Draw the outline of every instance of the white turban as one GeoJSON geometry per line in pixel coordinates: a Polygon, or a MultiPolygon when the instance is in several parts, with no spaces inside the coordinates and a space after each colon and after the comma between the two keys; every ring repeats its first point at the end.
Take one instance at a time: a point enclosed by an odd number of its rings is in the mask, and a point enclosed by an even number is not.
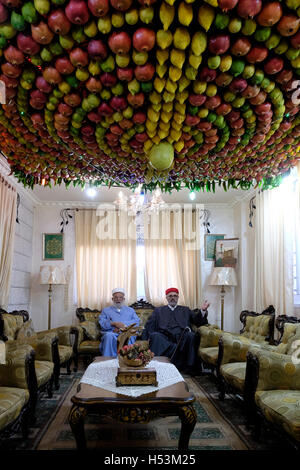
{"type": "Polygon", "coordinates": [[[114,295],[116,293],[123,293],[121,294],[125,295],[125,289],[121,288],[114,288],[112,291],[112,295],[114,295]]]}

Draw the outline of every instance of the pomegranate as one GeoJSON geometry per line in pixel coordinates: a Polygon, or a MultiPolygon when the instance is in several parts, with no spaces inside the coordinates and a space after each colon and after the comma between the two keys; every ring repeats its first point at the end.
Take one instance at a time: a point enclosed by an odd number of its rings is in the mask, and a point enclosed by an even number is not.
{"type": "Polygon", "coordinates": [[[43,76],[48,83],[53,84],[57,84],[61,82],[62,80],[61,74],[57,71],[55,67],[51,66],[49,66],[45,68],[43,72],[43,76]]]}
{"type": "Polygon", "coordinates": [[[55,67],[58,71],[60,73],[66,75],[73,73],[73,71],[76,69],[70,61],[68,57],[60,57],[56,60],[55,65],[55,67]]]}
{"type": "Polygon", "coordinates": [[[144,104],[144,101],[145,97],[143,92],[136,93],[138,94],[133,95],[130,93],[127,94],[127,100],[129,104],[135,108],[140,107],[144,104]]]}
{"type": "Polygon", "coordinates": [[[236,56],[243,56],[247,54],[250,50],[251,49],[251,45],[250,41],[246,38],[240,38],[232,45],[231,49],[231,53],[236,56]]]}
{"type": "Polygon", "coordinates": [[[8,17],[8,11],[5,6],[1,3],[0,4],[0,23],[2,23],[6,21],[8,17]]]}
{"type": "Polygon", "coordinates": [[[110,102],[109,103],[112,108],[117,111],[126,109],[127,105],[127,101],[125,97],[121,96],[113,96],[110,100],[110,102]]]}
{"type": "Polygon", "coordinates": [[[31,25],[31,33],[32,37],[37,43],[45,45],[50,43],[54,37],[54,33],[50,30],[47,24],[42,21],[36,25],[32,24],[31,25]]]}
{"type": "Polygon", "coordinates": [[[30,36],[32,35],[25,34],[20,32],[17,36],[17,45],[19,49],[23,52],[28,55],[37,55],[40,50],[40,45],[30,36]]]}
{"type": "Polygon", "coordinates": [[[238,1],[239,0],[218,0],[218,4],[219,8],[223,10],[225,12],[232,9],[237,5],[238,1]]]}
{"type": "Polygon", "coordinates": [[[143,51],[149,51],[154,47],[156,38],[155,32],[153,30],[146,28],[139,28],[134,32],[133,37],[133,46],[136,50],[140,52],[143,51]]]}
{"type": "Polygon", "coordinates": [[[206,100],[206,95],[198,94],[190,94],[189,97],[189,101],[192,106],[201,106],[206,100]]]}
{"type": "Polygon", "coordinates": [[[4,56],[7,61],[15,65],[22,64],[24,61],[24,56],[23,52],[19,50],[19,49],[12,45],[10,45],[5,49],[4,50],[4,56]]]}
{"type": "Polygon", "coordinates": [[[68,4],[65,9],[65,13],[71,23],[75,24],[80,25],[87,23],[89,19],[90,15],[89,10],[85,1],[83,0],[71,0],[68,4]]]}
{"type": "Polygon", "coordinates": [[[268,49],[264,47],[260,46],[253,46],[247,55],[246,58],[248,62],[252,64],[263,61],[267,57],[268,53],[268,49]]]}
{"type": "Polygon", "coordinates": [[[133,79],[133,75],[134,73],[133,68],[129,67],[125,67],[127,68],[117,68],[117,76],[120,81],[126,81],[128,82],[132,80],[133,79]]]}
{"type": "Polygon", "coordinates": [[[116,54],[126,54],[130,51],[131,45],[131,39],[128,33],[124,31],[120,31],[122,32],[114,32],[110,35],[108,40],[108,44],[111,50],[116,54]]]}
{"type": "Polygon", "coordinates": [[[88,0],[88,7],[92,14],[96,17],[102,17],[106,15],[108,13],[109,9],[109,0],[88,0]]]}
{"type": "Polygon", "coordinates": [[[52,91],[53,87],[45,80],[43,76],[38,76],[35,83],[37,88],[44,93],[49,93],[52,91]]]}
{"type": "Polygon", "coordinates": [[[248,85],[246,89],[241,93],[243,97],[247,99],[252,98],[256,96],[257,96],[260,91],[260,89],[257,85],[251,86],[253,85],[248,85]]]}
{"type": "Polygon", "coordinates": [[[88,65],[89,61],[88,57],[88,53],[82,49],[78,47],[77,47],[70,52],[70,60],[73,66],[75,67],[82,68],[88,65]]]}
{"type": "Polygon", "coordinates": [[[106,59],[107,55],[107,48],[105,44],[102,40],[98,39],[93,39],[89,41],[87,49],[88,54],[93,58],[98,59],[102,59],[102,60],[106,59]]]}
{"type": "Polygon", "coordinates": [[[246,89],[248,85],[246,80],[241,78],[234,78],[230,84],[229,87],[230,91],[231,91],[234,93],[241,93],[246,89]]]}
{"type": "Polygon", "coordinates": [[[282,7],[280,3],[281,2],[275,1],[267,4],[263,6],[257,18],[257,22],[262,26],[270,27],[277,23],[280,19],[282,15],[282,7]]]}
{"type": "Polygon", "coordinates": [[[70,32],[71,24],[65,13],[62,9],[57,9],[50,13],[48,17],[48,25],[49,27],[54,33],[62,35],[66,35],[70,32]]]}
{"type": "Polygon", "coordinates": [[[277,29],[282,36],[287,36],[285,37],[291,36],[297,33],[299,26],[300,18],[299,18],[294,15],[288,14],[290,15],[285,15],[281,17],[281,19],[277,25],[277,29]]]}
{"type": "Polygon", "coordinates": [[[20,66],[11,64],[12,63],[6,62],[1,65],[1,69],[4,75],[8,76],[6,77],[16,78],[22,73],[22,69],[20,66]]]}
{"type": "Polygon", "coordinates": [[[113,7],[114,8],[119,11],[125,11],[129,9],[132,3],[132,0],[110,0],[110,2],[113,7]]]}
{"type": "Polygon", "coordinates": [[[210,52],[214,54],[219,55],[225,53],[228,49],[230,45],[230,39],[229,35],[219,35],[214,37],[213,37],[209,40],[209,44],[208,47],[210,52]]]}
{"type": "Polygon", "coordinates": [[[107,103],[103,102],[104,103],[101,103],[97,110],[100,115],[103,116],[110,116],[112,115],[114,111],[113,110],[107,103]]]}
{"type": "Polygon", "coordinates": [[[102,85],[107,87],[111,87],[115,85],[117,81],[117,77],[113,74],[108,72],[101,74],[100,78],[102,85]]]}
{"type": "Polygon", "coordinates": [[[237,12],[239,16],[245,19],[252,18],[257,15],[260,11],[262,7],[262,1],[260,0],[239,0],[237,7],[237,12]]]}
{"type": "Polygon", "coordinates": [[[1,0],[1,3],[9,8],[16,8],[20,6],[22,2],[20,1],[22,0],[1,0]]]}
{"type": "Polygon", "coordinates": [[[155,72],[155,67],[150,63],[146,63],[145,65],[141,66],[136,66],[134,70],[134,73],[137,80],[142,82],[146,82],[151,80],[152,79],[155,72]]]}
{"type": "Polygon", "coordinates": [[[205,66],[201,69],[200,74],[200,79],[201,81],[210,82],[215,80],[217,75],[217,74],[216,70],[210,69],[207,67],[205,66]]]}
{"type": "Polygon", "coordinates": [[[284,63],[283,59],[280,57],[274,57],[266,62],[264,65],[264,71],[268,74],[274,74],[279,72],[283,69],[284,63]]]}
{"type": "Polygon", "coordinates": [[[102,84],[100,80],[95,78],[96,77],[90,77],[86,83],[85,85],[88,90],[93,93],[96,93],[101,91],[102,89],[102,84]]]}

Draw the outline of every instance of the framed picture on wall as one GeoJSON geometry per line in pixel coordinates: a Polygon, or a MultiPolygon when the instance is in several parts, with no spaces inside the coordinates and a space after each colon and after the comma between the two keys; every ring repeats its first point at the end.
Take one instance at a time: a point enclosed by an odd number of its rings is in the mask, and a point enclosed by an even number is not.
{"type": "Polygon", "coordinates": [[[232,239],[216,240],[215,263],[215,267],[236,267],[238,259],[238,255],[239,239],[237,238],[230,238],[232,239]]]}
{"type": "Polygon", "coordinates": [[[63,260],[64,258],[64,242],[63,233],[44,233],[43,236],[43,260],[63,260]]]}
{"type": "Polygon", "coordinates": [[[214,261],[215,259],[215,245],[217,240],[222,240],[225,238],[225,234],[205,234],[204,243],[204,254],[205,260],[210,261],[214,261]]]}

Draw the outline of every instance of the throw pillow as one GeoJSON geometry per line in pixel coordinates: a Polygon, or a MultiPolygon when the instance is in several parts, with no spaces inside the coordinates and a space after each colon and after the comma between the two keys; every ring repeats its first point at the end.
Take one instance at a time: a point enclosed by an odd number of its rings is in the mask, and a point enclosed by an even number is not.
{"type": "Polygon", "coordinates": [[[98,326],[95,322],[91,321],[85,321],[79,324],[81,325],[84,330],[86,335],[89,340],[97,340],[99,336],[99,331],[98,326]]]}
{"type": "Polygon", "coordinates": [[[36,336],[36,333],[35,333],[32,320],[30,319],[22,325],[23,326],[19,329],[16,340],[25,339],[31,337],[36,336]]]}

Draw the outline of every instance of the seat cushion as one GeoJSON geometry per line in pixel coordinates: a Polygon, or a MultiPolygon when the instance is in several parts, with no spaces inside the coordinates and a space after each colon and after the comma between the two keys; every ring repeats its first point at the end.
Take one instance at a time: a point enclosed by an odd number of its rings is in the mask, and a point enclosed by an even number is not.
{"type": "Polygon", "coordinates": [[[35,368],[37,379],[38,387],[45,384],[51,377],[53,373],[54,368],[54,364],[52,362],[44,361],[35,361],[35,368]]]}
{"type": "Polygon", "coordinates": [[[228,384],[241,391],[245,390],[244,389],[245,378],[246,372],[246,363],[244,362],[237,362],[235,363],[229,363],[225,364],[220,367],[220,373],[228,384]]]}
{"type": "Polygon", "coordinates": [[[89,340],[81,342],[79,347],[78,350],[79,353],[96,353],[100,354],[99,350],[100,342],[101,341],[96,341],[89,340]]]}
{"type": "Polygon", "coordinates": [[[71,358],[73,352],[72,347],[68,346],[60,345],[58,346],[60,362],[61,364],[67,361],[71,358]]]}
{"type": "Polygon", "coordinates": [[[218,354],[219,348],[217,347],[208,347],[206,348],[199,348],[198,352],[203,361],[209,364],[211,364],[215,366],[217,365],[218,354]]]}
{"type": "Polygon", "coordinates": [[[23,389],[19,388],[7,387],[0,387],[0,430],[4,429],[8,425],[14,421],[19,415],[21,411],[23,406],[28,402],[29,398],[29,394],[28,390],[23,389]]]}
{"type": "Polygon", "coordinates": [[[268,391],[256,391],[255,398],[256,403],[263,413],[267,420],[275,424],[282,426],[285,431],[295,439],[300,442],[300,390],[272,390],[268,391]]]}

